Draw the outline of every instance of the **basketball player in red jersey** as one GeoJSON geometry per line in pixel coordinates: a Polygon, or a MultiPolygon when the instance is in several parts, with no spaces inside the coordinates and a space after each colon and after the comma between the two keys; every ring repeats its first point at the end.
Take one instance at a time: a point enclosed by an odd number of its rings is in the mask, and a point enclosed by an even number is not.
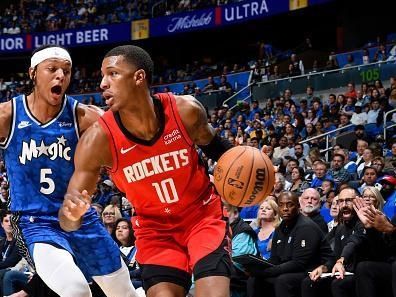
{"type": "Polygon", "coordinates": [[[142,276],[148,297],[161,296],[184,297],[191,284],[191,273],[194,273],[196,297],[229,297],[229,277],[232,263],[230,258],[226,222],[223,218],[220,196],[216,195],[203,166],[200,162],[194,145],[199,146],[209,158],[216,160],[228,149],[232,147],[230,143],[219,138],[207,120],[206,111],[196,99],[190,96],[174,96],[169,93],[151,96],[149,88],[153,72],[153,64],[149,55],[139,47],[128,45],[114,48],[107,53],[102,63],[102,77],[101,87],[104,91],[103,95],[110,110],[81,137],[75,155],[75,171],[70,181],[67,194],[59,215],[62,228],[69,231],[77,230],[81,223],[81,218],[90,203],[89,195],[94,189],[98,174],[102,165],[108,167],[114,181],[119,189],[125,193],[134,206],[137,215],[133,218],[133,222],[138,250],[136,258],[142,268],[142,276]]]}

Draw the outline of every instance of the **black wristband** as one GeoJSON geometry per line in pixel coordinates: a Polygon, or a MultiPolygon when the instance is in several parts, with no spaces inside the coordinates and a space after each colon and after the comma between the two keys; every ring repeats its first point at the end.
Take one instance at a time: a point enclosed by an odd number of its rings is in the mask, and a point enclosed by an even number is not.
{"type": "Polygon", "coordinates": [[[221,157],[221,155],[229,149],[233,147],[233,145],[226,139],[221,138],[220,136],[216,134],[208,145],[200,145],[198,146],[208,158],[213,160],[216,161],[221,157]]]}

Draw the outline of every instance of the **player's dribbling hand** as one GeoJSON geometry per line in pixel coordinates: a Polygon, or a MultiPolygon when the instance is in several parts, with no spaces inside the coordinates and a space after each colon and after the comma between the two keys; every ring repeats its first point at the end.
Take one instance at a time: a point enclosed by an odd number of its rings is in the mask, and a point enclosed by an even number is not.
{"type": "Polygon", "coordinates": [[[81,191],[83,192],[74,191],[66,194],[63,203],[63,213],[65,217],[71,221],[79,221],[81,218],[87,211],[90,207],[91,202],[91,198],[86,190],[81,191]]]}

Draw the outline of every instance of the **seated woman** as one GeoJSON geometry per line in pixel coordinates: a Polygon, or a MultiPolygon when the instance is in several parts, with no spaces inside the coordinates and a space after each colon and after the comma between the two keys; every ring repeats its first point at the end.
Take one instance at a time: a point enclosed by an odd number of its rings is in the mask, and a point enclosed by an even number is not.
{"type": "Polygon", "coordinates": [[[298,196],[302,194],[302,193],[305,189],[309,188],[309,184],[305,181],[305,173],[303,169],[304,168],[298,167],[292,169],[291,174],[292,183],[289,189],[288,190],[297,194],[298,196]]]}
{"type": "Polygon", "coordinates": [[[132,283],[135,288],[139,288],[142,287],[141,271],[135,259],[137,249],[135,245],[135,241],[134,232],[132,226],[131,221],[125,218],[120,218],[115,222],[113,233],[113,237],[118,245],[129,270],[132,283]]]}
{"type": "MultiPolygon", "coordinates": [[[[110,205],[106,206],[102,213],[102,221],[106,228],[111,235],[115,226],[116,221],[122,217],[121,213],[118,207],[113,205],[110,205]]],[[[112,238],[115,239],[115,237],[112,238]]]]}
{"type": "Polygon", "coordinates": [[[270,258],[272,238],[274,233],[275,228],[279,225],[280,221],[278,210],[278,206],[274,200],[270,199],[266,199],[261,204],[259,208],[257,216],[256,223],[258,227],[255,230],[258,236],[257,243],[261,255],[265,260],[270,258]]]}
{"type": "Polygon", "coordinates": [[[366,205],[372,205],[377,209],[381,211],[382,211],[383,207],[385,202],[383,197],[381,193],[376,187],[368,186],[364,188],[362,195],[363,200],[365,201],[366,205]]]}

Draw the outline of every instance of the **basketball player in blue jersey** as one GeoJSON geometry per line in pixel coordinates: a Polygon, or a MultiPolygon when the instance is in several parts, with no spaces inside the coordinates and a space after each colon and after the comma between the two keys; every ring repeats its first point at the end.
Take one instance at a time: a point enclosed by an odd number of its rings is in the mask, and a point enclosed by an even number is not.
{"type": "Polygon", "coordinates": [[[65,94],[70,82],[72,65],[71,57],[65,49],[57,46],[43,46],[32,54],[29,75],[33,82],[33,89],[30,94],[16,97],[10,101],[0,105],[0,138],[10,182],[10,197],[8,206],[12,214],[13,225],[20,248],[35,267],[38,274],[49,287],[60,296],[69,297],[88,297],[92,296],[87,280],[94,279],[108,297],[138,296],[130,282],[127,268],[121,259],[119,249],[105,229],[93,208],[88,209],[83,219],[82,228],[74,232],[66,232],[59,227],[58,211],[62,204],[69,180],[74,170],[74,153],[79,137],[100,115],[95,108],[83,105],[65,94]]]}

